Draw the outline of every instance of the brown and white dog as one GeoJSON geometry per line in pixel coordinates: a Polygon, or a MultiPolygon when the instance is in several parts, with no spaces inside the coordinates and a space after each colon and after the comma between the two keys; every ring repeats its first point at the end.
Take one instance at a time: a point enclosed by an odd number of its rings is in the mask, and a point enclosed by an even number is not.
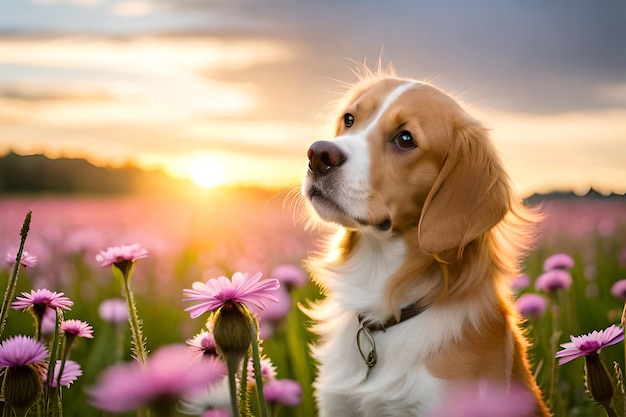
{"type": "Polygon", "coordinates": [[[519,327],[520,320],[512,302],[509,281],[519,274],[519,259],[529,248],[538,214],[524,206],[514,197],[506,174],[483,126],[465,112],[456,101],[432,86],[390,74],[368,74],[352,88],[338,114],[334,140],[313,142],[308,151],[309,166],[301,190],[321,220],[340,225],[339,234],[323,253],[311,258],[306,265],[327,298],[308,310],[321,341],[312,350],[320,368],[315,384],[320,417],[403,416],[429,416],[441,403],[454,401],[450,393],[457,383],[489,381],[503,387],[522,386],[533,402],[529,416],[550,416],[532,375],[527,357],[527,343],[519,327]]]}

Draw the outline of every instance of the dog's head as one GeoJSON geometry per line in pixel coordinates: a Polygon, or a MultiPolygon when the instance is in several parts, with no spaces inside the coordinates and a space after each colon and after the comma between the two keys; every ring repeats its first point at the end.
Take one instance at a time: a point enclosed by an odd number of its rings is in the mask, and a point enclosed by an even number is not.
{"type": "Polygon", "coordinates": [[[401,233],[417,228],[420,248],[434,254],[462,247],[495,225],[504,217],[509,207],[509,189],[508,182],[484,128],[464,111],[452,98],[430,85],[394,77],[380,78],[359,83],[353,90],[337,117],[335,139],[327,141],[316,141],[308,150],[309,165],[303,184],[303,192],[320,218],[353,229],[375,228],[384,233],[401,233]]]}

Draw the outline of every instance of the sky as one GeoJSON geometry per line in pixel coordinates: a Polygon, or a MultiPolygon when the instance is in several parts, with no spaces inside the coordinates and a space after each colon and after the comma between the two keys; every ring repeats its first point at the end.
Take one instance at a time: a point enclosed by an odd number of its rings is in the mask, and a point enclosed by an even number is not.
{"type": "Polygon", "coordinates": [[[9,152],[85,158],[98,165],[118,166],[131,163],[147,169],[161,169],[178,178],[192,178],[198,185],[241,184],[278,188],[297,186],[306,168],[306,149],[315,140],[332,138],[331,128],[335,115],[328,115],[328,103],[338,99],[344,83],[357,81],[353,72],[360,63],[374,68],[391,64],[400,76],[427,81],[458,99],[468,111],[486,125],[520,195],[569,189],[583,194],[591,187],[605,193],[626,193],[626,3],[622,0],[591,1],[569,0],[466,1],[462,0],[316,0],[0,0],[0,155],[9,152]]]}

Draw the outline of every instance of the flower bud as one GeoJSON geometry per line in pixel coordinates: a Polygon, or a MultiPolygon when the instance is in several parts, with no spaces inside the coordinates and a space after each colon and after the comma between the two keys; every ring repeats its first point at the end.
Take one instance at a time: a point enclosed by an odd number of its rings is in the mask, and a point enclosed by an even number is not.
{"type": "Polygon", "coordinates": [[[218,351],[224,358],[228,362],[232,360],[238,363],[247,355],[252,341],[252,318],[251,314],[245,305],[238,303],[226,303],[215,313],[214,317],[213,332],[216,346],[218,351]]]}
{"type": "Polygon", "coordinates": [[[602,405],[610,405],[614,392],[614,384],[608,370],[600,358],[598,354],[585,355],[585,373],[586,387],[592,399],[602,405]]]}
{"type": "Polygon", "coordinates": [[[10,405],[18,416],[26,415],[27,412],[37,400],[37,397],[42,390],[42,379],[39,371],[34,365],[22,365],[24,366],[8,367],[5,370],[4,396],[6,404],[10,405]]]}

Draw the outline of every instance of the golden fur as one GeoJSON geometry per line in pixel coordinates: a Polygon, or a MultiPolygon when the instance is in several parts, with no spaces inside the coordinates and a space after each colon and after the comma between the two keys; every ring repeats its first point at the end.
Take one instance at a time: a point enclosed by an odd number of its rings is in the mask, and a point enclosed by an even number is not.
{"type": "MultiPolygon", "coordinates": [[[[437,352],[428,357],[425,364],[431,374],[443,380],[489,379],[507,385],[512,381],[528,388],[537,400],[535,416],[550,416],[532,375],[527,357],[527,342],[520,328],[520,319],[513,302],[508,282],[520,273],[519,260],[531,248],[540,214],[522,205],[512,192],[510,182],[490,141],[487,130],[463,110],[456,101],[430,85],[407,90],[386,109],[367,136],[370,163],[367,220],[372,225],[389,218],[392,226],[387,235],[401,238],[409,252],[402,264],[385,282],[383,298],[388,315],[398,317],[403,306],[415,302],[440,310],[470,302],[480,313],[467,314],[461,337],[451,340],[437,352]],[[409,130],[418,146],[413,152],[399,152],[389,146],[390,139],[400,130],[409,130]]],[[[359,123],[370,124],[382,98],[407,81],[390,74],[369,74],[350,90],[337,115],[352,114],[359,123]]],[[[343,213],[333,220],[342,226],[343,238],[327,249],[333,259],[326,254],[309,260],[308,267],[321,286],[332,293],[332,286],[323,275],[328,269],[341,270],[341,265],[350,259],[363,235],[363,227],[348,219],[343,213]]],[[[336,137],[345,135],[347,128],[338,117],[336,137]]]]}

